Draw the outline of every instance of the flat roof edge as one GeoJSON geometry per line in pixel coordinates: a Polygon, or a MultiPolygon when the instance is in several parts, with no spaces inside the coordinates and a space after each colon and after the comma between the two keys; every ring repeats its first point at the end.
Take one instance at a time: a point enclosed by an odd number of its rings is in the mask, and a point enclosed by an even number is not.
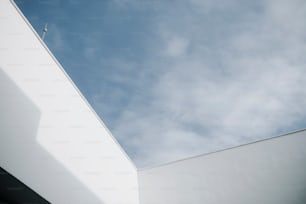
{"type": "Polygon", "coordinates": [[[138,171],[139,172],[143,171],[157,168],[181,162],[205,156],[207,156],[218,153],[223,152],[230,150],[235,149],[242,147],[247,146],[254,144],[259,143],[266,141],[277,139],[287,136],[297,133],[304,132],[306,132],[306,128],[302,128],[304,129],[300,129],[296,130],[286,133],[278,135],[263,139],[257,140],[247,143],[235,146],[228,148],[218,150],[206,153],[196,155],[168,162],[156,165],[154,165],[150,167],[139,168],[138,171]]]}

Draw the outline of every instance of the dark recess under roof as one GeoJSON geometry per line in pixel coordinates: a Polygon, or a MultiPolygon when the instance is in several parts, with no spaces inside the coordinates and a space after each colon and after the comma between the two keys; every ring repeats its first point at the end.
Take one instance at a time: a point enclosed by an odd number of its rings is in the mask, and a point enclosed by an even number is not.
{"type": "Polygon", "coordinates": [[[34,191],[20,181],[12,175],[2,168],[0,166],[0,204],[22,204],[26,203],[37,204],[50,204],[50,203],[34,191]]]}

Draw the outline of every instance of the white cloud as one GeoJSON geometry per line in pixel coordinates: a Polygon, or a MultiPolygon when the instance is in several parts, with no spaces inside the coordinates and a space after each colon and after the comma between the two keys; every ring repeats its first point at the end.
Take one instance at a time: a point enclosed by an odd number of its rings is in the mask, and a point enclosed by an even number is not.
{"type": "MultiPolygon", "coordinates": [[[[268,137],[303,126],[306,120],[306,61],[304,56],[306,52],[306,27],[301,19],[306,19],[306,6],[304,1],[292,0],[255,2],[250,1],[242,7],[234,0],[221,5],[222,2],[189,0],[189,7],[178,3],[175,8],[161,9],[154,23],[157,38],[153,42],[147,41],[148,52],[152,54],[144,60],[144,64],[137,67],[154,67],[157,76],[152,83],[146,86],[144,93],[133,96],[126,108],[117,119],[113,130],[114,134],[128,151],[139,166],[149,165],[216,150],[268,137]]],[[[149,73],[147,77],[139,78],[134,78],[140,85],[148,80],[149,73]]],[[[140,70],[147,73],[152,70],[140,70]]]]}
{"type": "Polygon", "coordinates": [[[187,39],[180,37],[176,36],[172,36],[167,38],[169,38],[170,39],[166,39],[166,45],[164,54],[167,56],[174,57],[179,57],[185,54],[187,51],[189,43],[187,39]]]}

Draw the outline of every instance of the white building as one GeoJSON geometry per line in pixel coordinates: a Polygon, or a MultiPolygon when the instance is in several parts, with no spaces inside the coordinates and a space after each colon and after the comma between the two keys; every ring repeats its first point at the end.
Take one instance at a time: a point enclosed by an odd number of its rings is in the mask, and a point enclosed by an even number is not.
{"type": "Polygon", "coordinates": [[[14,3],[9,0],[0,0],[0,168],[0,203],[19,203],[92,204],[96,203],[107,204],[217,204],[228,203],[237,204],[241,203],[256,204],[260,203],[275,204],[306,204],[306,130],[300,131],[258,142],[170,163],[152,168],[138,170],[85,99],[55,58],[14,3]]]}

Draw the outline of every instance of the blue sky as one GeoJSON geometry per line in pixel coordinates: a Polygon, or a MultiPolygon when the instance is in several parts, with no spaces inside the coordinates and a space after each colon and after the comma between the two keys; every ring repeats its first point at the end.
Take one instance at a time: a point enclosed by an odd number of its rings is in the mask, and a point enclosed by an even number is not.
{"type": "Polygon", "coordinates": [[[306,37],[306,2],[301,0],[180,0],[88,0],[14,0],[39,34],[46,23],[48,23],[48,32],[45,42],[87,99],[115,136],[126,151],[139,167],[149,166],[230,147],[277,135],[306,127],[306,37]]]}

